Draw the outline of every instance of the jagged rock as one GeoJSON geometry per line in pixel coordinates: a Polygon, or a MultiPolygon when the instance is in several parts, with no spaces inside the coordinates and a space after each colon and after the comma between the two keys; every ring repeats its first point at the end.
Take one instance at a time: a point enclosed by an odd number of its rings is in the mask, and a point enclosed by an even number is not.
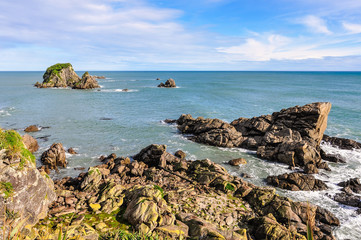
{"type": "Polygon", "coordinates": [[[179,158],[178,158],[171,154],[167,152],[166,151],[166,145],[159,145],[153,144],[141,150],[137,155],[133,156],[134,159],[143,162],[149,166],[150,167],[155,166],[164,167],[170,162],[179,162],[179,158]]]}
{"type": "Polygon", "coordinates": [[[350,139],[334,137],[331,137],[327,135],[324,135],[323,137],[323,141],[324,141],[338,147],[342,149],[346,149],[350,150],[355,149],[361,149],[361,143],[358,142],[350,139]]]}
{"type": "Polygon", "coordinates": [[[60,143],[54,143],[50,148],[41,155],[41,162],[45,165],[49,167],[51,169],[57,169],[58,166],[62,167],[66,167],[67,163],[66,158],[65,151],[62,144],[60,143]]]}
{"type": "Polygon", "coordinates": [[[337,163],[346,163],[346,160],[339,154],[333,154],[327,153],[321,149],[320,151],[321,157],[324,160],[337,163]]]}
{"type": "Polygon", "coordinates": [[[318,102],[301,106],[297,106],[276,112],[271,115],[265,115],[249,119],[241,118],[235,120],[230,124],[218,119],[205,119],[201,117],[195,119],[190,115],[181,115],[177,122],[179,130],[184,134],[193,134],[189,139],[200,143],[223,147],[241,147],[249,149],[257,150],[257,155],[261,158],[273,161],[281,162],[293,166],[299,166],[304,167],[309,164],[313,164],[316,168],[321,165],[321,159],[319,147],[324,131],[327,125],[327,117],[331,107],[331,103],[322,103],[318,102]]]}
{"type": "Polygon", "coordinates": [[[169,79],[164,83],[160,83],[158,86],[158,87],[169,88],[175,88],[176,86],[174,79],[171,78],[169,79]]]}
{"type": "Polygon", "coordinates": [[[336,201],[343,204],[355,207],[357,207],[361,208],[361,197],[356,195],[344,192],[340,192],[342,193],[336,193],[334,197],[332,198],[336,201]]]}
{"type": "Polygon", "coordinates": [[[294,230],[288,229],[277,222],[276,218],[271,214],[269,214],[266,216],[260,217],[252,219],[250,222],[251,226],[253,227],[252,232],[254,235],[256,239],[281,240],[287,240],[291,239],[306,240],[306,237],[298,233],[294,230]]]}
{"type": "Polygon", "coordinates": [[[20,135],[16,132],[12,130],[4,131],[0,130],[0,226],[7,226],[9,223],[4,224],[4,219],[11,220],[14,228],[18,223],[20,227],[19,231],[26,225],[31,226],[37,223],[41,219],[46,217],[50,203],[56,199],[53,182],[45,173],[41,173],[36,169],[35,158],[25,146],[20,135]],[[11,165],[5,164],[11,161],[11,165]],[[4,215],[6,212],[6,218],[4,215]]]}
{"type": "Polygon", "coordinates": [[[148,233],[152,231],[157,227],[165,226],[174,224],[175,218],[163,197],[162,191],[158,188],[154,186],[149,185],[142,187],[137,187],[128,194],[127,198],[129,202],[123,216],[125,219],[138,229],[145,231],[142,233],[148,233]]]}
{"type": "Polygon", "coordinates": [[[100,88],[99,84],[98,83],[94,77],[92,76],[87,72],[85,72],[82,76],[81,80],[75,83],[72,87],[74,89],[87,89],[100,88]]]}
{"type": "Polygon", "coordinates": [[[307,175],[300,173],[293,173],[287,174],[288,173],[277,176],[268,176],[267,179],[267,183],[274,186],[293,191],[312,191],[323,190],[327,189],[327,185],[322,181],[318,179],[316,179],[311,175],[307,175]]]}
{"type": "Polygon", "coordinates": [[[60,87],[69,87],[77,89],[81,89],[98,88],[100,87],[94,77],[89,75],[87,71],[80,80],[79,76],[75,72],[71,64],[69,63],[59,63],[47,68],[47,69],[43,76],[43,82],[41,83],[38,82],[34,85],[39,88],[60,87]]]}
{"type": "Polygon", "coordinates": [[[99,169],[95,167],[90,167],[83,181],[81,182],[80,189],[85,192],[90,192],[91,190],[98,189],[99,187],[100,182],[102,179],[102,175],[99,169]]]}
{"type": "Polygon", "coordinates": [[[106,79],[106,77],[104,76],[93,76],[94,78],[99,79],[106,79]]]}
{"type": "Polygon", "coordinates": [[[39,131],[39,130],[38,126],[34,125],[29,125],[31,126],[26,127],[24,131],[27,132],[35,132],[39,131]]]}
{"type": "Polygon", "coordinates": [[[228,162],[228,164],[232,165],[233,166],[237,166],[242,164],[246,164],[248,162],[243,158],[236,158],[238,159],[233,159],[228,162]]]}
{"type": "Polygon", "coordinates": [[[39,148],[39,146],[37,140],[28,134],[26,134],[22,136],[23,142],[28,150],[32,153],[36,152],[39,148]]]}
{"type": "Polygon", "coordinates": [[[361,183],[359,179],[357,178],[353,178],[346,181],[342,182],[341,181],[338,185],[342,187],[343,187],[343,189],[349,188],[352,192],[360,194],[361,192],[361,183]]]}

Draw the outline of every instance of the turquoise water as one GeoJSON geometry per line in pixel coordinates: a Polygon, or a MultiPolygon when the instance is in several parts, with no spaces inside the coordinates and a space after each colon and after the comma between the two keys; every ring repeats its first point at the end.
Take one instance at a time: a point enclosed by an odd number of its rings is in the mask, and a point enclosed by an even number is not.
{"type": "MultiPolygon", "coordinates": [[[[240,156],[248,159],[248,165],[240,167],[224,166],[235,175],[246,172],[252,176],[251,181],[260,185],[264,185],[264,178],[271,174],[278,174],[289,171],[286,166],[268,162],[256,158],[253,152],[240,149],[224,149],[197,144],[189,141],[177,133],[176,127],[161,123],[166,118],[176,119],[183,113],[190,113],[195,117],[200,116],[223,119],[229,122],[240,117],[253,117],[278,111],[283,108],[319,101],[329,101],[333,104],[329,118],[326,133],[333,136],[345,137],[361,141],[361,72],[355,72],[90,72],[94,75],[105,75],[107,79],[99,79],[101,90],[39,89],[33,87],[34,82],[42,80],[42,72],[0,72],[0,126],[6,129],[13,128],[23,133],[23,129],[33,123],[47,128],[31,135],[35,137],[48,136],[48,141],[39,139],[41,149],[37,152],[37,157],[54,142],[61,142],[66,148],[74,147],[80,155],[68,155],[69,167],[51,175],[55,178],[69,175],[74,176],[79,174],[75,167],[87,167],[99,164],[98,157],[103,154],[115,153],[119,155],[129,156],[138,152],[144,147],[153,143],[166,144],[170,153],[180,149],[188,153],[189,159],[199,159],[208,158],[216,162],[221,163],[240,156]],[[172,89],[159,88],[155,86],[169,78],[175,79],[178,88],[172,89]],[[126,87],[129,92],[121,92],[126,87]],[[111,120],[102,120],[102,118],[111,118],[111,120]]],[[[354,209],[341,206],[326,197],[325,192],[311,193],[292,193],[281,191],[280,193],[299,199],[321,204],[337,214],[344,224],[336,230],[338,239],[357,239],[361,234],[361,218],[354,215],[354,209]]],[[[343,151],[324,145],[326,151],[335,151],[346,156],[349,162],[339,165],[331,164],[332,172],[321,172],[317,177],[327,181],[332,194],[340,190],[334,183],[353,177],[361,177],[361,151],[343,151]]]]}

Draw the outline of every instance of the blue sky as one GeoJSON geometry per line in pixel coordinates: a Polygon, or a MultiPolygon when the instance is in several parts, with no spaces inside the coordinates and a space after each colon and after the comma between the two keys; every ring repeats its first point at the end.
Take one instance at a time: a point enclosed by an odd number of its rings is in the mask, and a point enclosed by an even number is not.
{"type": "Polygon", "coordinates": [[[71,62],[76,70],[303,70],[332,70],[361,71],[361,0],[355,0],[215,0],[175,0],[171,1],[161,0],[41,0],[5,0],[0,3],[0,70],[45,70],[48,66],[58,62],[71,62]]]}

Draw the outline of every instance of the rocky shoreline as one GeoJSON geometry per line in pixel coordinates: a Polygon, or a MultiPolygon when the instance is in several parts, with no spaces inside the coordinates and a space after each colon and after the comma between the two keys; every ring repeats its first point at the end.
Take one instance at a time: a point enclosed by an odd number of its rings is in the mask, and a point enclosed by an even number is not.
{"type": "MultiPolygon", "coordinates": [[[[100,158],[101,164],[90,168],[75,178],[67,177],[53,182],[47,174],[52,169],[66,166],[65,151],[61,143],[54,144],[42,154],[41,161],[45,165],[36,169],[34,156],[30,153],[38,150],[38,143],[27,133],[21,138],[14,130],[0,131],[0,169],[1,173],[0,190],[0,221],[4,226],[6,222],[22,227],[22,234],[34,239],[47,234],[49,239],[56,239],[62,233],[62,229],[67,229],[67,237],[80,236],[84,239],[122,239],[115,237],[118,231],[135,232],[160,239],[238,239],[242,240],[269,239],[307,239],[307,231],[312,230],[313,239],[335,239],[332,233],[334,228],[340,225],[340,221],[328,210],[305,202],[297,202],[278,195],[274,187],[260,187],[250,183],[241,177],[231,175],[221,166],[208,159],[190,161],[181,149],[173,154],[168,152],[166,145],[151,144],[134,156],[117,157],[114,153],[100,158]]],[[[168,123],[177,123],[180,133],[192,134],[189,139],[196,142],[225,147],[239,147],[257,150],[257,156],[265,160],[284,163],[297,172],[267,177],[268,184],[293,191],[313,191],[326,190],[328,185],[311,175],[319,172],[319,169],[329,170],[320,147],[321,140],[345,149],[361,148],[361,144],[351,140],[322,135],[327,125],[327,116],[331,107],[331,103],[313,103],[301,107],[297,106],[268,115],[250,119],[240,118],[229,124],[218,119],[193,118],[189,115],[183,115],[177,120],[167,120],[168,123]]],[[[330,197],[343,204],[361,208],[361,199],[357,196],[361,191],[360,179],[351,179],[339,184],[343,188],[342,192],[330,197]]],[[[240,158],[229,161],[231,165],[247,164],[245,159],[240,158]]],[[[10,228],[4,230],[9,234],[10,228]]]]}

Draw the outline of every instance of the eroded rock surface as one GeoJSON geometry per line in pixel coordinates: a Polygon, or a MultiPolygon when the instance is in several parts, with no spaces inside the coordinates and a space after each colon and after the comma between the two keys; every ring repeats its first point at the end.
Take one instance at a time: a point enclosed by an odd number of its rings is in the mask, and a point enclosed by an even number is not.
{"type": "Polygon", "coordinates": [[[189,138],[194,141],[211,145],[223,147],[240,147],[255,150],[260,158],[283,163],[293,166],[300,166],[310,173],[316,172],[318,167],[328,169],[327,164],[321,161],[320,150],[319,145],[321,141],[327,125],[327,118],[332,104],[325,102],[318,102],[301,106],[296,106],[276,112],[271,115],[265,115],[249,119],[247,118],[239,118],[230,123],[230,124],[218,119],[205,119],[201,117],[195,119],[190,115],[183,114],[177,121],[178,129],[184,134],[193,134],[189,138]]]}
{"type": "Polygon", "coordinates": [[[334,137],[331,137],[327,135],[324,135],[323,137],[323,141],[324,141],[331,144],[331,145],[336,146],[342,149],[346,149],[350,150],[355,149],[361,149],[361,143],[358,142],[350,139],[334,137]]]}
{"type": "Polygon", "coordinates": [[[36,152],[39,148],[39,146],[37,140],[28,134],[24,134],[26,135],[22,136],[23,142],[28,150],[32,153],[36,152]]]}
{"type": "Polygon", "coordinates": [[[49,169],[57,169],[58,166],[62,167],[66,167],[67,165],[65,151],[62,144],[60,143],[53,143],[50,148],[41,155],[41,162],[45,165],[49,167],[49,169]]]}
{"type": "Polygon", "coordinates": [[[165,88],[174,88],[176,87],[175,80],[171,78],[169,79],[164,83],[160,83],[158,86],[158,87],[165,88]]]}
{"type": "MultiPolygon", "coordinates": [[[[181,238],[192,239],[284,239],[305,239],[307,228],[307,220],[313,223],[314,239],[335,239],[330,231],[331,227],[339,225],[338,220],[327,210],[305,203],[295,202],[287,198],[278,196],[273,188],[258,187],[230,174],[221,166],[207,159],[194,161],[188,161],[167,152],[166,146],[153,144],[145,148],[135,155],[133,161],[126,157],[117,157],[114,153],[102,158],[103,164],[90,168],[88,172],[80,174],[78,178],[66,178],[56,181],[57,201],[50,206],[50,215],[54,228],[69,225],[68,229],[72,229],[73,236],[91,234],[85,224],[103,233],[110,232],[115,228],[127,227],[148,234],[155,233],[162,238],[177,239],[181,238]],[[67,215],[75,213],[72,221],[67,215]]],[[[36,226],[40,229],[45,226],[48,220],[46,219],[36,226]]]]}

